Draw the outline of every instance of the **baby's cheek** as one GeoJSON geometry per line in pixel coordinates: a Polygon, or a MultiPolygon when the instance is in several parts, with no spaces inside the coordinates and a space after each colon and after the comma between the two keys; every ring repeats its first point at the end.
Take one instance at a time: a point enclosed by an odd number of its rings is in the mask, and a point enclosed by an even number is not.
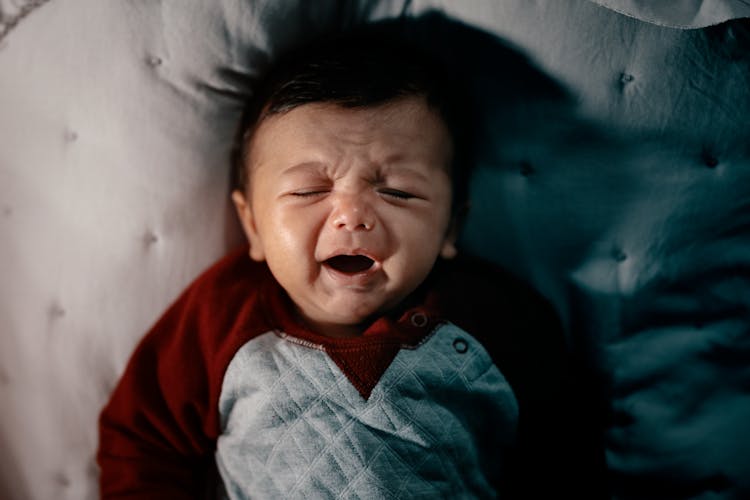
{"type": "Polygon", "coordinates": [[[403,287],[412,289],[417,287],[427,276],[434,265],[436,259],[436,255],[431,241],[415,239],[402,245],[400,251],[395,255],[392,278],[397,276],[403,287]]]}
{"type": "Polygon", "coordinates": [[[291,249],[297,248],[305,241],[309,240],[313,223],[313,219],[310,215],[304,213],[294,213],[284,214],[276,219],[277,223],[269,229],[272,233],[272,237],[278,240],[280,246],[291,249]]]}
{"type": "Polygon", "coordinates": [[[416,217],[402,222],[401,235],[402,241],[409,241],[410,245],[428,252],[432,250],[438,240],[442,239],[448,228],[448,218],[436,209],[432,209],[429,214],[427,214],[423,217],[416,217]]]}

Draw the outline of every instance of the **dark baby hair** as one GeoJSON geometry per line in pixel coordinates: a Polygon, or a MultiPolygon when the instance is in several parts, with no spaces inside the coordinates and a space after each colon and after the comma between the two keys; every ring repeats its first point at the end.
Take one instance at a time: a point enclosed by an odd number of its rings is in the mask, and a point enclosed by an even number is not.
{"type": "Polygon", "coordinates": [[[233,183],[235,189],[245,190],[248,183],[247,161],[248,145],[256,129],[267,117],[285,113],[297,107],[312,103],[329,103],[348,108],[375,106],[408,96],[423,96],[429,105],[442,119],[450,132],[453,142],[453,160],[451,166],[453,189],[453,208],[459,210],[466,204],[469,172],[471,165],[469,141],[471,134],[459,82],[441,62],[408,37],[403,25],[397,21],[370,25],[355,31],[316,41],[294,51],[279,59],[257,88],[256,93],[245,108],[235,141],[233,152],[233,183]]]}

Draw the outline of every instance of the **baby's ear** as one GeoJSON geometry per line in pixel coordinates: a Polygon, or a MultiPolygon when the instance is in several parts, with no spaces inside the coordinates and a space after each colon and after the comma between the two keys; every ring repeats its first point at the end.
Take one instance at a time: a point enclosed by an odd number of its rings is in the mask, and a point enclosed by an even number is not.
{"type": "Polygon", "coordinates": [[[264,261],[265,257],[262,242],[257,230],[254,220],[251,205],[243,193],[239,190],[233,190],[231,197],[245,234],[250,245],[249,254],[252,259],[256,261],[264,261]]]}
{"type": "Polygon", "coordinates": [[[454,241],[450,241],[446,240],[443,244],[440,254],[441,258],[448,260],[452,259],[456,256],[458,252],[454,241]]]}
{"type": "Polygon", "coordinates": [[[458,252],[456,245],[458,238],[460,228],[469,210],[469,202],[465,202],[459,209],[455,210],[446,233],[441,250],[440,255],[442,258],[447,260],[455,258],[458,252]]]}

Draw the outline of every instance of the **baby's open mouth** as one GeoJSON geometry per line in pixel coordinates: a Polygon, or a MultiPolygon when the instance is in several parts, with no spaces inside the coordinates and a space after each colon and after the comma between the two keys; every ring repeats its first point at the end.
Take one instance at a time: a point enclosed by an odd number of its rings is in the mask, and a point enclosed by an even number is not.
{"type": "Polygon", "coordinates": [[[370,269],[374,265],[374,260],[363,255],[338,255],[325,260],[324,264],[337,271],[348,274],[355,274],[364,272],[370,269]]]}

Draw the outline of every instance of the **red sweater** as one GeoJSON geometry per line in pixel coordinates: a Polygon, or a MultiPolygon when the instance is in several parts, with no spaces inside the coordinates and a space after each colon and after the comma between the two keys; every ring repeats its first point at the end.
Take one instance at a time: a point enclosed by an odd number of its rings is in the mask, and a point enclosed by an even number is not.
{"type": "Polygon", "coordinates": [[[222,431],[218,403],[226,369],[239,349],[256,336],[275,330],[322,347],[365,399],[401,348],[419,344],[437,323],[448,319],[477,338],[513,388],[520,408],[518,447],[511,465],[512,488],[524,495],[547,490],[545,483],[532,483],[537,477],[551,479],[550,491],[580,490],[575,478],[589,474],[591,465],[600,468],[595,429],[586,429],[576,406],[581,401],[572,391],[561,329],[549,306],[515,279],[476,263],[456,262],[442,264],[399,311],[375,321],[360,339],[327,339],[307,330],[295,321],[287,297],[264,265],[250,261],[245,247],[219,261],[191,284],[139,344],[101,417],[98,459],[101,469],[101,493],[103,498],[174,499],[211,497],[216,488],[214,457],[217,441],[222,431]],[[409,321],[418,312],[420,322],[409,321]]]}

